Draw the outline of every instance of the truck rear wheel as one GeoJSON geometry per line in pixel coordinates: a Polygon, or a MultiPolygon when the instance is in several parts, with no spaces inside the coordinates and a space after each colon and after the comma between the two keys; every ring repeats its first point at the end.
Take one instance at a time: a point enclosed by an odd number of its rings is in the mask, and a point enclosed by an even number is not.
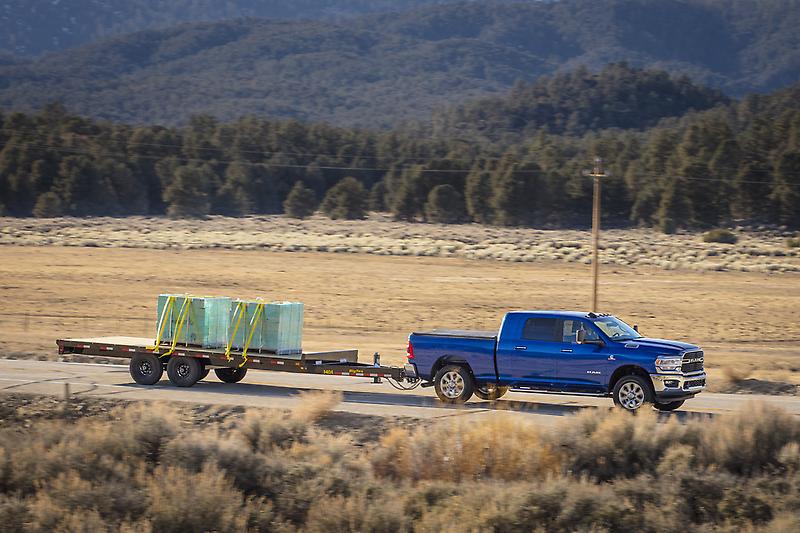
{"type": "Polygon", "coordinates": [[[202,370],[202,366],[201,362],[194,358],[190,357],[172,357],[167,366],[167,372],[169,380],[176,386],[181,387],[191,387],[199,380],[202,370]]]}
{"type": "Polygon", "coordinates": [[[245,376],[247,372],[247,368],[215,368],[215,373],[220,380],[226,383],[236,383],[242,380],[245,376]]]}
{"type": "Polygon", "coordinates": [[[210,368],[208,368],[206,364],[202,363],[201,364],[201,372],[198,381],[201,381],[207,377],[210,372],[210,368]]]}
{"type": "Polygon", "coordinates": [[[629,411],[634,412],[644,405],[653,403],[653,394],[650,384],[641,376],[632,374],[624,376],[618,380],[613,389],[613,400],[615,404],[629,411]]]}
{"type": "Polygon", "coordinates": [[[161,361],[155,354],[149,353],[136,353],[132,358],[129,365],[129,371],[131,376],[136,383],[143,385],[153,385],[159,382],[163,374],[163,366],[161,361]]]}
{"type": "Polygon", "coordinates": [[[474,391],[474,383],[469,370],[462,366],[456,365],[447,365],[438,371],[434,379],[434,387],[438,397],[445,403],[460,404],[469,400],[474,391]]]}
{"type": "Polygon", "coordinates": [[[493,401],[498,399],[505,395],[509,391],[509,386],[499,386],[493,383],[489,383],[481,386],[475,386],[474,394],[483,400],[488,400],[493,401]]]}
{"type": "Polygon", "coordinates": [[[654,402],[655,408],[661,411],[673,411],[678,409],[684,404],[684,400],[677,400],[679,401],[665,402],[657,402],[659,401],[654,402]]]}

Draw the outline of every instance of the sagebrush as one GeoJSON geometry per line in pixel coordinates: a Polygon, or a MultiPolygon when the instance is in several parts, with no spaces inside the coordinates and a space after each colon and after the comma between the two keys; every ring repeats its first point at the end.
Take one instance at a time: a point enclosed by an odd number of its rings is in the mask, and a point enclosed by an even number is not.
{"type": "Polygon", "coordinates": [[[742,530],[787,531],[800,527],[800,420],[776,408],[754,402],[737,414],[686,420],[645,412],[633,416],[616,410],[592,409],[562,421],[556,429],[545,429],[517,414],[497,412],[481,418],[455,417],[446,421],[421,423],[413,429],[395,427],[367,446],[357,445],[345,430],[334,434],[316,425],[340,399],[336,396],[309,395],[304,404],[325,404],[317,409],[307,406],[297,413],[251,411],[231,425],[198,427],[182,421],[179,407],[163,404],[143,404],[119,409],[106,418],[34,421],[29,426],[0,429],[0,531],[295,531],[611,531],[742,530]]]}

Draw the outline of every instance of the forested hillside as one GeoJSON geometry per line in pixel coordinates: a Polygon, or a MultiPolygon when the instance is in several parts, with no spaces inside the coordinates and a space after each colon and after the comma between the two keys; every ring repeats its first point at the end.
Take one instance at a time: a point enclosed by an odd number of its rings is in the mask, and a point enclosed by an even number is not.
{"type": "Polygon", "coordinates": [[[186,22],[217,21],[248,17],[279,19],[311,19],[344,17],[376,12],[399,11],[426,5],[443,4],[445,0],[188,0],[4,0],[0,5],[0,50],[20,55],[34,55],[49,51],[56,51],[93,42],[101,38],[150,29],[165,28],[186,22]]]}
{"type": "Polygon", "coordinates": [[[591,73],[585,68],[552,76],[545,76],[532,83],[517,83],[508,95],[479,99],[436,114],[431,122],[431,129],[435,135],[454,136],[471,133],[497,139],[515,134],[517,138],[541,131],[558,134],[581,135],[587,132],[611,128],[630,129],[645,129],[656,125],[662,118],[682,116],[690,111],[699,111],[730,102],[728,98],[719,91],[696,85],[687,77],[670,77],[667,72],[655,70],[642,71],[622,63],[609,65],[597,74],[591,73]]]}
{"type": "Polygon", "coordinates": [[[252,19],[187,25],[130,34],[22,63],[0,64],[0,109],[33,111],[52,101],[62,101],[70,111],[87,116],[137,123],[185,124],[191,114],[207,113],[227,121],[245,115],[318,121],[375,128],[392,126],[404,120],[428,118],[430,111],[485,95],[503,94],[519,80],[530,82],[545,74],[573,69],[583,64],[596,71],[608,63],[626,60],[633,66],[655,65],[672,73],[687,74],[695,82],[717,87],[733,95],[776,89],[800,80],[800,11],[795,0],[563,0],[514,4],[473,3],[422,8],[395,14],[370,15],[343,21],[269,21],[252,19]]]}
{"type": "MultiPolygon", "coordinates": [[[[551,134],[547,123],[521,140],[476,144],[459,137],[428,139],[396,131],[382,133],[295,122],[246,118],[224,123],[207,116],[195,116],[186,127],[138,126],[100,122],[71,115],[57,105],[35,114],[10,113],[0,116],[0,209],[17,216],[163,214],[190,216],[282,212],[285,206],[298,216],[319,205],[333,216],[359,217],[365,207],[391,211],[397,218],[441,222],[473,221],[501,225],[571,226],[589,223],[591,182],[580,173],[596,155],[604,159],[611,173],[604,186],[604,213],[612,223],[657,225],[667,232],[682,227],[710,227],[735,218],[800,226],[800,83],[768,96],[755,96],[672,119],[644,131],[612,129],[573,136],[551,134]]],[[[628,71],[634,82],[662,77],[664,73],[628,71]]],[[[583,73],[572,78],[583,84],[583,73]]],[[[695,87],[699,94],[714,94],[695,87]]]]}

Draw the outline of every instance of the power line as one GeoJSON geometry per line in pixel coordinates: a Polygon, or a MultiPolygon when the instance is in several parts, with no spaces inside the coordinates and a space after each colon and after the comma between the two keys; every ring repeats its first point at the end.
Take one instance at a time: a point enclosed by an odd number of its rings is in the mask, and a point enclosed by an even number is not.
{"type": "MultiPolygon", "coordinates": [[[[154,156],[148,155],[93,151],[39,143],[27,142],[13,142],[7,142],[2,146],[34,147],[63,153],[121,159],[127,159],[134,158],[159,161],[171,158],[181,162],[194,163],[208,163],[231,164],[235,163],[243,166],[300,169],[306,169],[314,163],[300,164],[262,162],[256,163],[237,159],[217,160],[212,160],[175,155],[154,156]]],[[[458,174],[468,173],[471,169],[438,169],[420,168],[422,164],[415,166],[375,167],[315,165],[317,169],[326,170],[355,171],[366,172],[386,172],[411,170],[423,173],[458,174]]],[[[658,174],[650,172],[638,172],[637,177],[645,176],[658,179],[670,178],[701,182],[732,183],[733,180],[718,178],[709,178],[682,176],[673,174],[658,174]]],[[[471,161],[472,165],[483,160],[506,160],[514,165],[523,164],[519,161],[514,161],[507,158],[495,158],[489,159],[480,157],[471,161]]],[[[742,180],[736,180],[736,183],[771,185],[772,181],[742,180]]],[[[539,174],[540,170],[517,169],[513,172],[521,174],[539,174]]],[[[468,160],[451,159],[447,158],[444,160],[468,162],[468,160]]],[[[289,154],[285,152],[272,152],[276,155],[289,154]]],[[[437,160],[433,158],[424,159],[429,163],[437,160]]],[[[413,158],[422,162],[423,158],[413,158]]],[[[183,148],[176,144],[174,148],[183,148]]]]}

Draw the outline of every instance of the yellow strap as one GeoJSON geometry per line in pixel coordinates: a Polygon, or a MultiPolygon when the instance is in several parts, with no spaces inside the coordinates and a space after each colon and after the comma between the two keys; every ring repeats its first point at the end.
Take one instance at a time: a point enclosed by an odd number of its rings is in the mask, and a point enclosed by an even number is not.
{"type": "Polygon", "coordinates": [[[162,314],[160,318],[156,341],[154,346],[149,346],[146,348],[152,351],[156,351],[160,345],[163,334],[166,324],[169,313],[173,306],[175,300],[175,296],[168,296],[167,303],[162,311],[162,314]]]}
{"type": "Polygon", "coordinates": [[[172,345],[169,350],[165,353],[159,356],[160,358],[168,356],[172,354],[176,348],[181,331],[190,307],[191,297],[187,295],[181,308],[179,315],[175,333],[173,337],[172,345]]]}
{"type": "Polygon", "coordinates": [[[225,356],[227,361],[231,361],[233,358],[230,354],[234,343],[235,337],[240,325],[243,316],[244,316],[246,309],[246,302],[239,302],[236,307],[234,314],[234,320],[236,320],[232,334],[226,348],[225,356]]]}
{"type": "Polygon", "coordinates": [[[264,303],[260,303],[256,305],[256,310],[250,321],[250,331],[244,347],[243,348],[243,360],[239,367],[243,367],[248,361],[247,356],[247,351],[252,340],[254,334],[255,328],[255,324],[258,320],[263,311],[264,307],[264,303]]]}

